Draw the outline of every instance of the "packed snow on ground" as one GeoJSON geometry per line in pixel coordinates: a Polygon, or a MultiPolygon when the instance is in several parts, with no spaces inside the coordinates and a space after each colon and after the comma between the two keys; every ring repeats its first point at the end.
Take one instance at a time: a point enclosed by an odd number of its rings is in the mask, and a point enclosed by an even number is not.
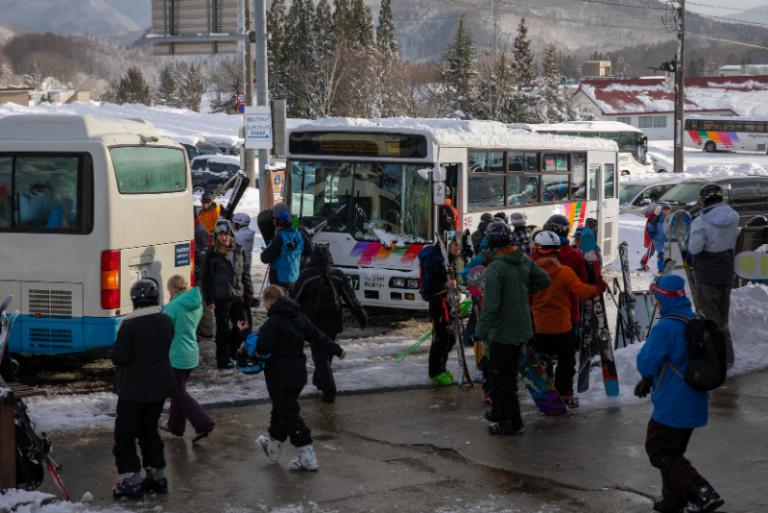
{"type": "Polygon", "coordinates": [[[110,506],[104,508],[92,506],[84,502],[65,502],[50,494],[34,491],[27,491],[14,489],[10,489],[0,495],[0,511],[4,512],[31,513],[127,513],[127,511],[118,505],[110,506]]]}
{"type": "MultiPolygon", "coordinates": [[[[768,175],[768,158],[756,153],[734,152],[706,152],[702,150],[690,148],[684,148],[684,166],[686,178],[693,178],[701,176],[767,175],[768,175]]],[[[668,179],[672,175],[674,156],[674,142],[670,140],[648,141],[649,148],[648,152],[657,162],[657,168],[664,168],[669,172],[659,175],[662,179],[668,179]]],[[[642,178],[648,178],[649,175],[641,175],[642,178]]],[[[622,180],[627,179],[632,177],[622,177],[622,180]]]]}

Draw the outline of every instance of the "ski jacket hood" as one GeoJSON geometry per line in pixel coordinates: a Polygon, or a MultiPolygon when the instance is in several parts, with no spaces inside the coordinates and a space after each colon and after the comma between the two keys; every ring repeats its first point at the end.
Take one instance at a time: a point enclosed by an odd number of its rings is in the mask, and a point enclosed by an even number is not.
{"type": "Polygon", "coordinates": [[[267,314],[268,317],[276,314],[287,317],[296,317],[301,314],[301,305],[296,301],[288,297],[283,297],[277,300],[268,311],[267,314]]]}
{"type": "Polygon", "coordinates": [[[734,225],[738,224],[739,216],[731,207],[723,203],[718,203],[702,209],[701,217],[708,223],[716,227],[724,228],[725,227],[731,227],[734,225]]]}
{"type": "MultiPolygon", "coordinates": [[[[584,264],[584,256],[582,252],[569,244],[561,247],[557,255],[557,260],[563,265],[572,269],[581,282],[587,283],[587,279],[586,270],[584,264]]],[[[572,325],[576,325],[580,319],[580,306],[578,297],[572,295],[570,299],[570,313],[571,311],[570,321],[572,325]]],[[[535,261],[537,257],[533,251],[530,256],[535,261]]]]}
{"type": "Polygon", "coordinates": [[[738,234],[739,215],[729,206],[723,203],[719,203],[704,209],[701,214],[692,221],[688,249],[694,257],[694,272],[696,280],[704,284],[717,285],[725,285],[731,283],[733,278],[734,249],[738,234]]]}
{"type": "Polygon", "coordinates": [[[574,329],[571,320],[571,306],[572,298],[581,299],[589,299],[595,297],[598,293],[595,287],[582,282],[578,277],[573,269],[550,257],[538,258],[536,262],[549,277],[552,282],[547,288],[532,295],[531,300],[531,309],[533,314],[536,333],[547,334],[561,334],[574,329]]]}
{"type": "MultiPolygon", "coordinates": [[[[685,337],[686,324],[681,321],[665,318],[674,313],[682,315],[688,318],[694,318],[690,300],[686,297],[667,297],[654,292],[661,305],[661,320],[657,322],[637,356],[637,369],[642,376],[653,376],[653,387],[651,397],[654,407],[652,418],[658,422],[670,427],[681,429],[692,429],[706,425],[708,417],[708,392],[695,390],[667,366],[667,361],[671,364],[684,376],[687,368],[687,343],[685,337]]],[[[664,289],[675,291],[684,289],[685,279],[674,275],[659,278],[657,285],[664,289]]]]}
{"type": "Polygon", "coordinates": [[[203,303],[199,288],[195,287],[187,291],[177,293],[173,298],[164,308],[163,312],[172,318],[174,326],[174,335],[170,350],[170,358],[173,368],[183,370],[195,368],[199,363],[199,349],[196,337],[197,327],[203,315],[203,303]]]}
{"type": "Polygon", "coordinates": [[[332,256],[326,247],[318,246],[313,249],[307,265],[308,268],[315,267],[334,267],[334,262],[332,256]]]}
{"type": "Polygon", "coordinates": [[[252,255],[255,236],[255,232],[246,226],[241,228],[234,234],[235,242],[243,248],[247,260],[250,266],[252,263],[252,255]]]}

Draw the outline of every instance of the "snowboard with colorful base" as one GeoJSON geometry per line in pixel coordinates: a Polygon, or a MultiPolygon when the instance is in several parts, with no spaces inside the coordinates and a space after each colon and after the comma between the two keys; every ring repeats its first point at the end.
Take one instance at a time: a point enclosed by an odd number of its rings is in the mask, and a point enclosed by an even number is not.
{"type": "Polygon", "coordinates": [[[691,228],[692,218],[689,212],[685,210],[677,210],[672,214],[673,218],[670,222],[670,227],[674,232],[685,269],[689,287],[693,293],[695,283],[694,270],[692,263],[686,256],[688,255],[688,244],[691,228]]]}
{"type": "Polygon", "coordinates": [[[526,344],[525,349],[518,366],[518,374],[520,378],[526,381],[525,386],[530,393],[537,407],[542,414],[549,416],[559,416],[567,413],[567,408],[548,376],[545,369],[530,346],[526,344]]]}
{"type": "MultiPolygon", "coordinates": [[[[619,385],[613,350],[603,294],[599,294],[593,301],[596,332],[599,345],[604,382],[607,395],[612,397],[619,396],[619,385]]],[[[585,268],[589,284],[594,285],[601,280],[601,271],[597,245],[594,232],[586,227],[582,233],[582,251],[584,255],[585,268]]]]}

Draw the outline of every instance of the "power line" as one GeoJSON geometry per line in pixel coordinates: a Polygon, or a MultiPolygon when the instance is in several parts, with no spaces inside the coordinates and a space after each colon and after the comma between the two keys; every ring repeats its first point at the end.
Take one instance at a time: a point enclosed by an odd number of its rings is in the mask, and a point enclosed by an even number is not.
{"type": "Polygon", "coordinates": [[[692,33],[688,33],[688,35],[699,37],[705,39],[716,41],[729,43],[739,45],[768,50],[768,47],[762,46],[746,43],[735,41],[717,38],[706,36],[700,34],[692,33]]]}
{"type": "Polygon", "coordinates": [[[668,9],[661,7],[655,7],[636,5],[619,3],[607,2],[603,0],[580,0],[578,1],[593,3],[599,3],[603,4],[608,5],[623,7],[640,9],[651,10],[659,10],[664,11],[668,9]]]}
{"type": "Polygon", "coordinates": [[[734,24],[744,23],[745,24],[768,27],[768,24],[748,21],[736,19],[713,15],[702,15],[706,17],[719,19],[728,21],[734,24]]]}
{"type": "MultiPolygon", "coordinates": [[[[686,0],[686,5],[694,5],[704,7],[728,10],[745,12],[764,13],[768,13],[768,11],[752,9],[748,9],[733,7],[720,6],[709,4],[704,4],[700,3],[692,2],[686,0]]],[[[585,1],[592,1],[590,0],[582,0],[585,1]]]]}

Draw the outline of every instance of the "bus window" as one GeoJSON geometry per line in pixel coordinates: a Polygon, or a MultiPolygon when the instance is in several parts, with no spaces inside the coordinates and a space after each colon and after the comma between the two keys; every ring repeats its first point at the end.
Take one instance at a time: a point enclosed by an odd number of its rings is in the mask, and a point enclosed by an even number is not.
{"type": "Polygon", "coordinates": [[[539,177],[536,175],[510,175],[507,179],[507,205],[511,207],[520,205],[539,204],[539,177]]]}
{"type": "Polygon", "coordinates": [[[722,126],[720,129],[720,131],[732,132],[735,131],[735,121],[729,121],[723,121],[719,122],[722,126]]]}
{"type": "Polygon", "coordinates": [[[544,154],[544,171],[562,171],[560,170],[568,171],[568,154],[562,153],[555,154],[551,153],[546,153],[548,154],[544,154]]]}
{"type": "Polygon", "coordinates": [[[558,131],[558,135],[567,136],[571,136],[575,137],[580,135],[578,134],[580,133],[576,132],[562,131],[558,131]]]}
{"type": "Polygon", "coordinates": [[[186,189],[186,164],[183,151],[177,149],[141,146],[143,147],[120,147],[112,148],[110,152],[120,193],[140,193],[180,191],[186,189]]]}
{"type": "Polygon", "coordinates": [[[558,175],[542,175],[542,202],[547,203],[564,201],[568,201],[569,197],[569,175],[565,174],[560,174],[558,175]]]}
{"type": "Polygon", "coordinates": [[[600,169],[600,165],[590,165],[589,170],[588,184],[589,188],[589,192],[588,199],[591,201],[599,201],[597,190],[598,173],[600,169]]]}
{"type": "Polygon", "coordinates": [[[745,121],[743,130],[746,132],[751,133],[757,132],[756,127],[756,123],[754,122],[746,122],[745,121]]]}
{"type": "Polygon", "coordinates": [[[493,172],[505,172],[504,161],[504,152],[490,152],[488,160],[488,171],[493,172]]]}
{"type": "Polygon", "coordinates": [[[484,152],[469,152],[468,156],[469,168],[469,173],[478,172],[487,172],[487,165],[488,153],[484,152]]]}
{"type": "Polygon", "coordinates": [[[20,156],[16,158],[15,169],[14,192],[20,199],[16,213],[17,230],[77,230],[79,157],[70,157],[38,156],[32,157],[20,156]]]}
{"type": "Polygon", "coordinates": [[[503,207],[505,193],[504,186],[505,178],[502,176],[470,176],[468,179],[468,201],[470,210],[476,210],[494,207],[503,207]]]}
{"type": "Polygon", "coordinates": [[[540,171],[539,154],[535,153],[526,153],[525,155],[526,171],[540,171]]]}
{"type": "Polygon", "coordinates": [[[5,229],[10,229],[12,226],[11,216],[12,218],[12,175],[13,157],[0,157],[0,230],[5,229]]]}
{"type": "Polygon", "coordinates": [[[524,171],[525,161],[523,153],[509,153],[508,157],[509,163],[509,172],[519,172],[524,171]]]}
{"type": "Polygon", "coordinates": [[[597,132],[582,132],[578,135],[583,138],[597,138],[601,135],[597,132]]]}
{"type": "Polygon", "coordinates": [[[604,199],[615,198],[615,181],[614,164],[605,164],[604,167],[605,170],[604,175],[604,199]]]}
{"type": "Polygon", "coordinates": [[[612,140],[617,143],[616,144],[620,146],[619,132],[600,132],[600,137],[604,139],[612,140]]]}
{"type": "Polygon", "coordinates": [[[586,153],[572,153],[571,156],[572,161],[571,184],[571,200],[586,200],[586,153]]]}

